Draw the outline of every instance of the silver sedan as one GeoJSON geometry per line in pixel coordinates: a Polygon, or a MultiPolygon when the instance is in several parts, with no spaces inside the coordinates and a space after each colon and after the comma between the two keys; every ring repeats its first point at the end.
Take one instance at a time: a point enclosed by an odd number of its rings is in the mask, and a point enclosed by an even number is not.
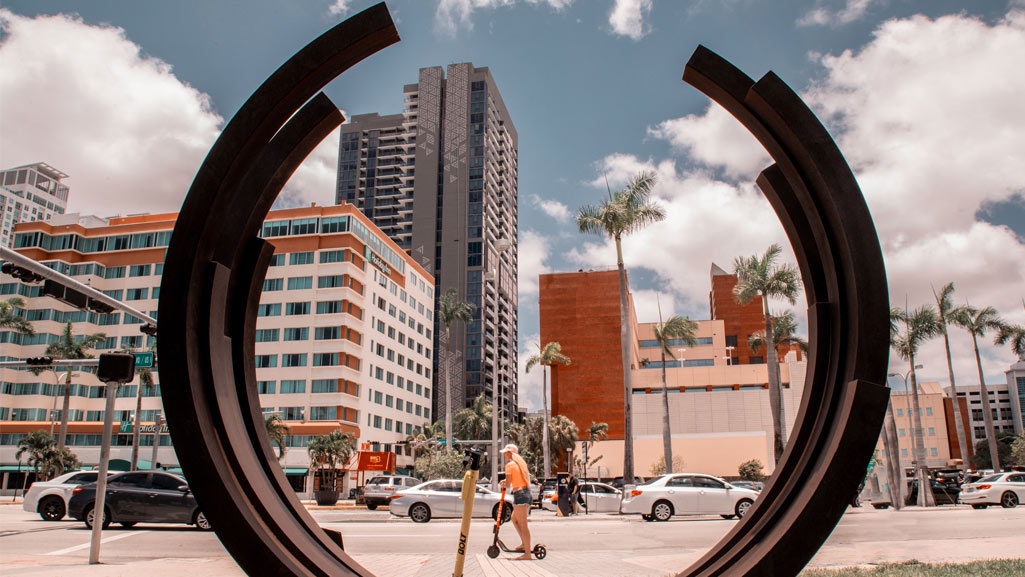
{"type": "MultiPolygon", "coordinates": [[[[389,506],[391,514],[402,517],[409,516],[414,522],[425,523],[434,518],[457,518],[462,516],[463,509],[462,490],[463,480],[433,480],[411,488],[398,491],[392,496],[389,506]]],[[[473,517],[486,517],[497,518],[501,494],[477,485],[473,508],[473,517]]],[[[508,520],[512,515],[513,498],[508,492],[505,498],[506,505],[503,509],[503,522],[508,520]]]]}
{"type": "Polygon", "coordinates": [[[721,479],[709,475],[693,474],[668,474],[635,488],[624,494],[620,510],[624,514],[641,514],[645,520],[666,521],[674,515],[720,515],[725,518],[743,517],[760,494],[754,491],[735,487],[721,479]]]}

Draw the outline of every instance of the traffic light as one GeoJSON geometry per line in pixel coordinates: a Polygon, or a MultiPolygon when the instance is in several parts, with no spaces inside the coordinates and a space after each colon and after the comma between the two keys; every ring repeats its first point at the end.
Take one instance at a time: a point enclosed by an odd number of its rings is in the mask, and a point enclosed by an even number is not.
{"type": "Polygon", "coordinates": [[[103,314],[110,314],[115,308],[99,300],[93,298],[71,287],[66,286],[57,281],[46,279],[41,290],[42,295],[49,296],[77,308],[103,314]]]}
{"type": "Polygon", "coordinates": [[[109,382],[126,383],[131,382],[135,376],[135,357],[131,353],[104,353],[100,355],[97,374],[97,378],[105,383],[109,382]]]}
{"type": "Polygon", "coordinates": [[[44,356],[45,357],[34,357],[25,359],[26,364],[30,366],[49,366],[53,364],[53,358],[44,356]]]}
{"type": "Polygon", "coordinates": [[[4,262],[0,267],[0,271],[13,277],[24,283],[37,283],[43,280],[42,276],[26,268],[18,266],[10,262],[4,262]]]}

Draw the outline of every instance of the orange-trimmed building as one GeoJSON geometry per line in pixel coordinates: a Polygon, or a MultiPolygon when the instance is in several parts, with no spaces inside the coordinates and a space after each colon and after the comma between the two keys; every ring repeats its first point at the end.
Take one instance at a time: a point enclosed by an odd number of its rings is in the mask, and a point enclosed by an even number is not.
{"type": "MultiPolygon", "coordinates": [[[[260,234],[276,248],[266,276],[257,325],[256,373],[263,412],[280,414],[290,429],[283,465],[297,491],[309,490],[304,481],[310,463],[304,447],[311,437],[340,429],[354,434],[373,451],[394,451],[398,469],[412,467],[412,456],[400,442],[431,420],[434,279],[356,209],[348,204],[271,211],[260,234]]],[[[104,219],[73,214],[16,226],[11,248],[156,317],[164,255],[177,214],[142,215],[104,219]]],[[[0,330],[0,356],[9,361],[40,356],[70,320],[76,335],[103,333],[105,337],[94,352],[124,349],[142,350],[154,341],[140,333],[138,320],[119,312],[106,315],[83,311],[41,295],[40,289],[0,274],[0,300],[20,295],[27,303],[19,313],[33,323],[37,336],[27,337],[6,329],[0,330]]],[[[62,389],[51,370],[36,376],[26,370],[0,369],[0,485],[5,488],[17,483],[16,442],[29,431],[59,429],[62,389]]],[[[91,373],[75,371],[67,443],[87,466],[97,463],[103,411],[102,385],[91,373]]],[[[128,459],[138,382],[123,386],[117,395],[115,419],[122,424],[112,446],[112,458],[128,459]]],[[[140,459],[150,460],[153,442],[152,425],[161,408],[160,387],[174,384],[160,382],[157,372],[155,387],[142,387],[140,459]]],[[[176,467],[175,449],[164,435],[157,460],[168,467],[176,467]]]]}

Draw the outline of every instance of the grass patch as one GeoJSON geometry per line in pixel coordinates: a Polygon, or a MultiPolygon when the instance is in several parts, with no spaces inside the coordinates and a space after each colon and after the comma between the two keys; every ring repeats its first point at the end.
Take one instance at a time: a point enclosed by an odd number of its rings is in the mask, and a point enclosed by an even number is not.
{"type": "Polygon", "coordinates": [[[962,563],[951,563],[929,564],[912,560],[904,563],[884,564],[869,568],[817,569],[809,569],[801,572],[799,577],[1025,577],[1025,559],[1002,559],[962,563]]]}

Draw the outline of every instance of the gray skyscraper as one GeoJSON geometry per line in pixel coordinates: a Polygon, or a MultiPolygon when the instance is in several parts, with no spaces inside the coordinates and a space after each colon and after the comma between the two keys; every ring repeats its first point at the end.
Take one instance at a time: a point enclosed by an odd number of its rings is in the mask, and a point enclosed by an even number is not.
{"type": "MultiPolygon", "coordinates": [[[[405,109],[402,114],[383,116],[376,114],[357,115],[341,128],[336,201],[355,204],[401,247],[437,278],[437,298],[454,287],[460,299],[477,306],[472,322],[452,326],[451,360],[454,412],[483,392],[490,401],[497,387],[506,418],[515,417],[517,404],[517,193],[518,185],[517,134],[489,70],[464,63],[447,66],[447,75],[441,67],[421,68],[418,83],[404,86],[405,109]]],[[[444,329],[435,318],[435,416],[444,416],[445,355],[444,329]]]]}

